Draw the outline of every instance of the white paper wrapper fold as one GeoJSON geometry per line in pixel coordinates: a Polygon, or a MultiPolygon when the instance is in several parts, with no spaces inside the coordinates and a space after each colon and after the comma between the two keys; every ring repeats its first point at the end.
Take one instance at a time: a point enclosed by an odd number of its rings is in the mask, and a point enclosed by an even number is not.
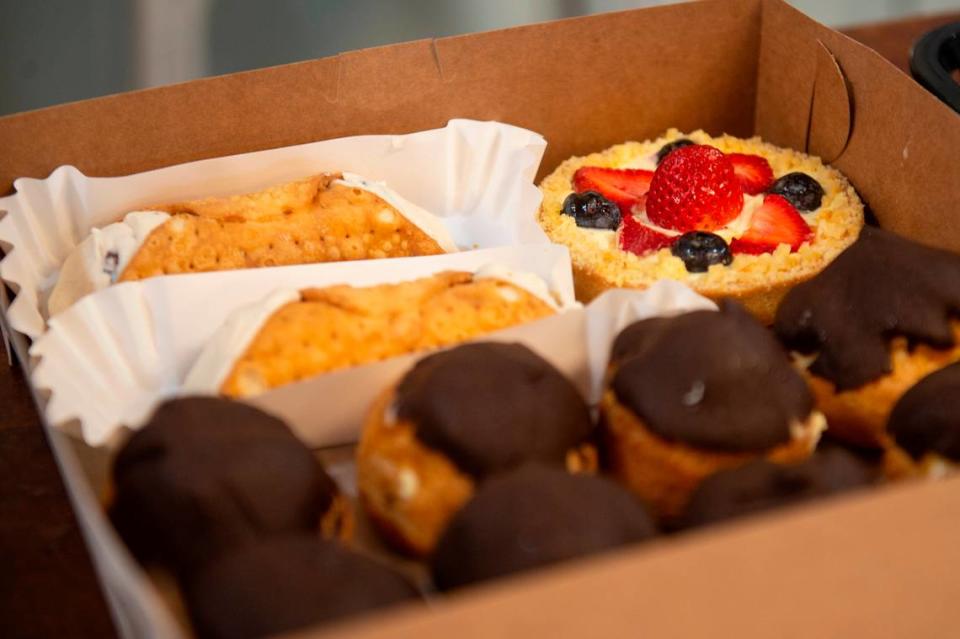
{"type": "MultiPolygon", "coordinates": [[[[95,447],[109,442],[123,426],[139,426],[160,399],[177,394],[186,375],[203,347],[233,311],[261,300],[280,287],[295,289],[343,284],[363,286],[404,281],[446,270],[474,271],[495,263],[511,270],[539,275],[565,308],[575,306],[568,249],[551,243],[519,247],[503,247],[436,256],[319,264],[172,276],[118,284],[86,297],[50,321],[50,329],[35,341],[29,354],[40,359],[31,376],[35,385],[52,393],[46,408],[46,419],[56,427],[77,418],[85,441],[95,447]]],[[[340,415],[349,402],[332,391],[311,389],[311,397],[339,397],[329,414],[340,415]]],[[[381,364],[371,364],[350,379],[365,380],[367,375],[376,375],[381,364]]],[[[364,382],[360,385],[370,398],[375,390],[375,382],[364,382]]],[[[284,399],[272,399],[275,390],[256,400],[283,403],[284,399]]]]}
{"type": "MultiPolygon", "coordinates": [[[[275,289],[330,285],[348,282],[359,286],[407,280],[448,269],[475,270],[491,262],[540,275],[565,303],[566,311],[539,321],[503,330],[478,339],[523,342],[568,375],[591,402],[597,401],[610,343],[623,327],[637,319],[716,307],[677,282],[662,281],[645,292],[618,290],[606,293],[585,308],[575,305],[567,250],[554,244],[473,251],[443,256],[261,269],[243,274],[235,272],[178,276],[117,285],[91,295],[52,320],[50,330],[35,342],[30,355],[41,358],[33,374],[34,385],[51,391],[45,417],[56,427],[79,420],[83,439],[93,447],[112,443],[125,426],[138,427],[161,399],[182,393],[182,382],[204,346],[232,312],[262,298],[275,289]]],[[[356,441],[365,412],[377,394],[397,380],[424,353],[416,353],[339,371],[287,385],[247,400],[281,417],[311,446],[320,447],[356,441]]]]}
{"type": "Polygon", "coordinates": [[[549,242],[534,218],[541,196],[533,181],[546,144],[541,135],[516,127],[494,122],[451,120],[445,128],[405,135],[357,136],[195,162],[113,179],[88,177],[72,166],[59,167],[46,180],[20,178],[14,182],[16,194],[0,199],[0,244],[9,253],[0,264],[0,277],[18,293],[7,312],[11,327],[34,339],[45,330],[44,298],[65,258],[90,230],[119,220],[125,213],[168,202],[249,192],[322,172],[344,171],[382,182],[408,200],[443,218],[460,248],[488,247],[549,242]]]}

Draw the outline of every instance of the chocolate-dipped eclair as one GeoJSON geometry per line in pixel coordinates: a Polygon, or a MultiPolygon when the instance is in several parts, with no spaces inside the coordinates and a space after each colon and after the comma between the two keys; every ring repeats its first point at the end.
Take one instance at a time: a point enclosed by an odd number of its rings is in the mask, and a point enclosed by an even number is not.
{"type": "Polygon", "coordinates": [[[957,468],[960,463],[960,361],[927,376],[903,394],[892,410],[887,426],[888,440],[886,463],[887,474],[894,478],[915,475],[938,477],[957,468]]]}
{"type": "Polygon", "coordinates": [[[113,466],[114,497],[110,509],[111,519],[133,553],[145,564],[160,564],[182,577],[227,550],[272,535],[297,532],[334,536],[346,511],[335,484],[311,452],[282,421],[248,405],[214,398],[192,397],[168,401],[161,405],[143,428],[134,433],[119,452],[113,466]]]}
{"type": "Polygon", "coordinates": [[[184,586],[187,606],[199,639],[252,639],[281,633],[416,599],[419,593],[411,584],[384,566],[332,543],[320,541],[308,535],[289,535],[268,539],[230,552],[207,564],[184,586]]]}
{"type": "Polygon", "coordinates": [[[627,491],[607,479],[589,475],[571,475],[559,469],[532,464],[487,480],[480,485],[472,499],[455,515],[439,540],[431,562],[434,583],[440,590],[447,590],[608,550],[654,537],[657,529],[643,506],[627,491]]]}
{"type": "Polygon", "coordinates": [[[573,384],[542,358],[521,344],[472,343],[421,359],[395,387],[382,394],[369,411],[357,453],[358,488],[365,507],[390,542],[405,553],[428,555],[451,515],[469,499],[478,480],[533,460],[574,471],[594,469],[596,465],[596,449],[587,441],[593,430],[589,409],[573,384]]]}
{"type": "Polygon", "coordinates": [[[636,322],[622,331],[613,344],[608,372],[608,385],[601,402],[606,460],[615,476],[668,520],[680,515],[697,484],[709,474],[762,457],[781,463],[803,460],[813,450],[824,427],[823,415],[814,410],[812,397],[800,374],[791,367],[788,357],[772,335],[735,302],[722,301],[718,312],[702,310],[671,318],[654,318],[636,322]]]}
{"type": "Polygon", "coordinates": [[[721,471],[705,479],[694,492],[682,518],[682,527],[690,528],[762,512],[836,494],[868,485],[874,480],[874,474],[869,466],[852,454],[837,446],[818,451],[808,459],[795,464],[776,464],[760,459],[738,467],[721,471]]]}
{"type": "Polygon", "coordinates": [[[928,374],[960,358],[960,256],[947,251],[926,247],[877,228],[865,227],[857,241],[816,277],[794,288],[779,307],[775,323],[776,332],[787,346],[814,359],[798,360],[811,387],[819,409],[826,415],[832,433],[837,437],[859,445],[883,446],[884,430],[892,408],[903,393],[928,374]]]}

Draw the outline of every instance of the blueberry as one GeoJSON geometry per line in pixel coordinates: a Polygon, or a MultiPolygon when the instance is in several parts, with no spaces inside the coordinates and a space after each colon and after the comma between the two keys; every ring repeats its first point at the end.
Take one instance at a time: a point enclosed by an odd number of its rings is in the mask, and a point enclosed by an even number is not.
{"type": "Polygon", "coordinates": [[[671,248],[671,253],[683,261],[687,270],[693,273],[706,272],[710,265],[717,264],[729,265],[733,258],[726,241],[721,237],[712,233],[700,231],[692,231],[684,234],[675,241],[671,248]]]}
{"type": "Polygon", "coordinates": [[[682,138],[669,143],[663,146],[657,153],[657,166],[661,163],[665,157],[675,150],[679,148],[695,144],[692,140],[682,138]]]}
{"type": "Polygon", "coordinates": [[[823,189],[819,183],[809,175],[798,172],[794,172],[785,175],[776,180],[769,189],[768,193],[780,195],[789,201],[798,211],[812,211],[820,207],[824,193],[823,189]]]}
{"type": "Polygon", "coordinates": [[[577,226],[585,228],[616,230],[621,222],[621,213],[618,205],[594,191],[586,191],[582,193],[572,193],[564,200],[562,213],[574,217],[577,226]]]}

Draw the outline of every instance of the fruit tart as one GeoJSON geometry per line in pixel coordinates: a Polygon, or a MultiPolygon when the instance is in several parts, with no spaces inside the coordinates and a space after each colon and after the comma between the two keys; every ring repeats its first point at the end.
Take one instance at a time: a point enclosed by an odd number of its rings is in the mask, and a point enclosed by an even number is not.
{"type": "Polygon", "coordinates": [[[570,248],[578,298],[586,302],[612,287],[645,288],[660,278],[678,279],[708,298],[735,298],[760,320],[770,324],[781,297],[794,285],[813,276],[855,240],[864,220],[862,203],[845,177],[815,157],[765,143],[760,138],[742,139],[727,135],[713,137],[700,130],[685,136],[673,128],[657,140],[620,144],[598,153],[568,159],[540,183],[544,198],[538,218],[549,238],[570,248]]]}

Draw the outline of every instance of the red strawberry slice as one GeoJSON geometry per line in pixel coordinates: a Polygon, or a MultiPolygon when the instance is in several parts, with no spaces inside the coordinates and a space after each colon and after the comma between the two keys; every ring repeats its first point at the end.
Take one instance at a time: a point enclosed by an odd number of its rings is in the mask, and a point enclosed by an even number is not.
{"type": "Polygon", "coordinates": [[[661,227],[684,232],[694,230],[711,231],[723,227],[739,214],[743,206],[743,190],[726,155],[715,148],[704,145],[691,145],[677,149],[666,156],[654,173],[646,200],[646,212],[651,222],[661,227]]]}
{"type": "Polygon", "coordinates": [[[590,166],[585,166],[577,170],[573,177],[573,185],[578,194],[587,191],[596,191],[608,199],[618,204],[624,216],[628,216],[633,206],[642,203],[649,187],[654,172],[640,169],[618,169],[590,166]]]}
{"type": "Polygon", "coordinates": [[[774,181],[773,173],[768,161],[764,158],[756,155],[746,154],[726,154],[733,166],[734,172],[746,194],[756,195],[765,191],[774,181]]]}
{"type": "Polygon", "coordinates": [[[784,197],[772,194],[765,196],[762,204],[753,213],[750,225],[746,233],[732,241],[730,248],[733,253],[758,254],[773,252],[780,244],[788,244],[792,252],[796,251],[803,243],[812,240],[813,232],[799,213],[784,197]]]}
{"type": "Polygon", "coordinates": [[[666,235],[647,226],[638,221],[631,215],[624,215],[618,237],[619,245],[621,249],[641,256],[671,245],[677,238],[666,235]]]}

